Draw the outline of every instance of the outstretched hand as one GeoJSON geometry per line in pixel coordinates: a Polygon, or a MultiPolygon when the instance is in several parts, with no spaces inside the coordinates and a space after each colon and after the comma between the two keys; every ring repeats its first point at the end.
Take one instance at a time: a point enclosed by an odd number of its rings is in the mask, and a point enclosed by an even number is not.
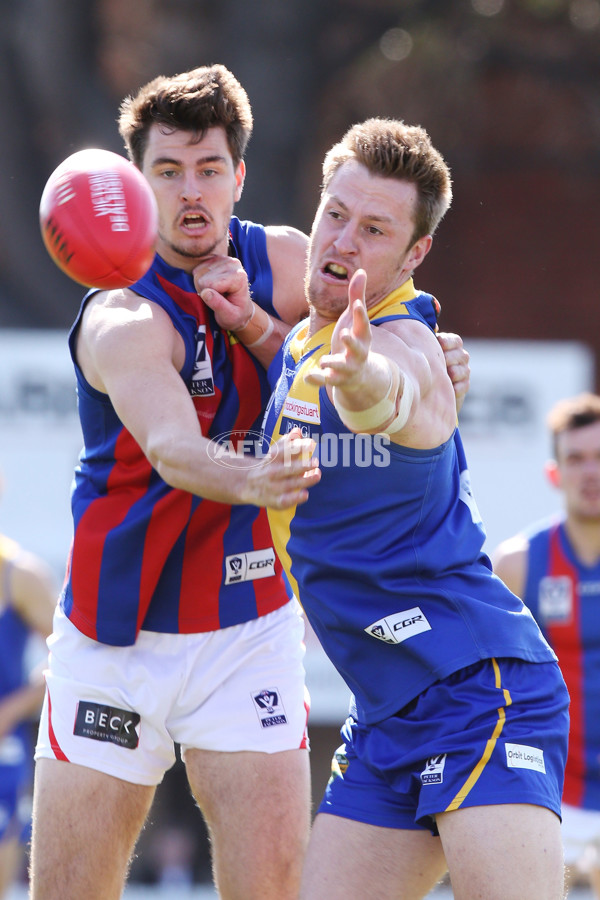
{"type": "Polygon", "coordinates": [[[331,343],[331,353],[322,357],[320,361],[321,371],[312,371],[306,375],[306,381],[313,384],[337,387],[350,391],[361,386],[362,371],[367,359],[371,345],[371,328],[366,305],[366,291],[367,277],[364,269],[358,269],[352,277],[348,287],[348,306],[340,316],[335,326],[331,343]]]}
{"type": "Polygon", "coordinates": [[[315,443],[311,438],[303,438],[299,428],[295,428],[272,445],[264,461],[248,470],[246,482],[250,503],[277,509],[283,509],[306,502],[309,489],[317,483],[321,477],[318,461],[313,455],[315,443]]]}

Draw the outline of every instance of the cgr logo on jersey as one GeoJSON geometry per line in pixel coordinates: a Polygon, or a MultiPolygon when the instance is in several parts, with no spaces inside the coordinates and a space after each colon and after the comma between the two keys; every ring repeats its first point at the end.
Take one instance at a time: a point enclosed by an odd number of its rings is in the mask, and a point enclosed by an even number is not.
{"type": "Polygon", "coordinates": [[[546,576],[540,580],[538,600],[539,600],[539,619],[546,624],[569,624],[572,618],[573,604],[573,586],[570,576],[546,576]]]}
{"type": "Polygon", "coordinates": [[[415,607],[380,619],[364,629],[366,633],[389,644],[398,644],[420,633],[431,630],[431,626],[419,607],[415,607]]]}
{"type": "Polygon", "coordinates": [[[140,722],[140,715],[131,711],[86,701],[78,701],[76,717],[73,734],[100,741],[107,741],[129,749],[137,748],[139,741],[138,727],[140,722]]]}
{"type": "Polygon", "coordinates": [[[275,556],[273,548],[265,549],[227,556],[225,560],[225,585],[269,577],[275,574],[275,556]]]}
{"type": "Polygon", "coordinates": [[[189,389],[191,396],[211,396],[215,395],[212,367],[210,356],[207,351],[206,342],[206,325],[200,325],[196,337],[196,359],[189,389]]]}
{"type": "Polygon", "coordinates": [[[439,784],[443,783],[443,775],[447,753],[430,757],[426,763],[425,768],[420,775],[421,784],[439,784]]]}
{"type": "Polygon", "coordinates": [[[263,689],[252,695],[253,701],[263,728],[270,727],[276,725],[287,724],[287,719],[284,708],[280,701],[278,688],[271,688],[269,689],[263,689]]]}

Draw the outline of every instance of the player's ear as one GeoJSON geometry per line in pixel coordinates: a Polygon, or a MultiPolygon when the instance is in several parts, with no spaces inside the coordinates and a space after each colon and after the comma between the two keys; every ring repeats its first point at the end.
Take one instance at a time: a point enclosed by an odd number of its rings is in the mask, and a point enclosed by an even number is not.
{"type": "Polygon", "coordinates": [[[416,241],[412,246],[409,251],[407,262],[407,268],[414,270],[421,264],[431,248],[433,239],[431,235],[425,235],[416,241]]]}
{"type": "Polygon", "coordinates": [[[245,180],[246,173],[246,169],[244,160],[241,160],[238,165],[236,169],[235,176],[236,184],[235,199],[236,203],[241,197],[245,180]]]}
{"type": "Polygon", "coordinates": [[[551,485],[556,488],[560,488],[561,482],[560,470],[556,460],[549,460],[545,463],[544,470],[547,478],[551,485]]]}

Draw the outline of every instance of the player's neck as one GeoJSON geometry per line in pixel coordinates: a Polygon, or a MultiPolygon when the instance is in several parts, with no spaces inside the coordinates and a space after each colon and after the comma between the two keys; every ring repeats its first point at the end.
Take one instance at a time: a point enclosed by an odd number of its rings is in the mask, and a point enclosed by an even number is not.
{"type": "Polygon", "coordinates": [[[569,515],[565,521],[565,530],[576,555],[579,561],[585,566],[594,567],[600,560],[600,519],[583,519],[569,515]]]}

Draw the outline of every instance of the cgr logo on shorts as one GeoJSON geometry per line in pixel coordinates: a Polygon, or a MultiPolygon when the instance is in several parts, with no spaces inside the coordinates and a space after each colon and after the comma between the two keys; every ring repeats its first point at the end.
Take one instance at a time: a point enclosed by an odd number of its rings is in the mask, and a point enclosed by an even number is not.
{"type": "Polygon", "coordinates": [[[422,784],[439,784],[443,783],[443,775],[447,753],[431,757],[426,761],[425,769],[421,772],[420,777],[422,784]]]}
{"type": "Polygon", "coordinates": [[[263,728],[270,727],[276,725],[287,724],[287,719],[284,708],[280,701],[278,688],[271,688],[269,689],[264,689],[252,694],[253,701],[263,728]]]}
{"type": "Polygon", "coordinates": [[[416,607],[381,618],[364,629],[366,633],[387,643],[394,644],[400,643],[417,634],[431,630],[431,626],[420,608],[416,607]]]}
{"type": "Polygon", "coordinates": [[[137,748],[139,741],[138,727],[140,722],[140,715],[131,711],[86,701],[79,700],[73,734],[100,741],[107,741],[129,749],[137,748]]]}

